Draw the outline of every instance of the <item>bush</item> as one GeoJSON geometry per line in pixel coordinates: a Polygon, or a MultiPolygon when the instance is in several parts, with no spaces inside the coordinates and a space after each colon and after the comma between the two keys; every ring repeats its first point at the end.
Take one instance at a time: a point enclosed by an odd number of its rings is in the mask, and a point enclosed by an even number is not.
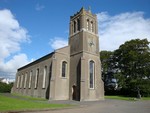
{"type": "Polygon", "coordinates": [[[8,84],[0,82],[0,93],[10,93],[11,91],[12,86],[13,88],[13,83],[8,84]]]}

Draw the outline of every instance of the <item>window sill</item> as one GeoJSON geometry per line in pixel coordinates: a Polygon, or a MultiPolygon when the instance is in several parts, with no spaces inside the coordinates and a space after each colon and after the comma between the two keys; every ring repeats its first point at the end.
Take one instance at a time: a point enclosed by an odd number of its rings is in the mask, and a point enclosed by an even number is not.
{"type": "Polygon", "coordinates": [[[61,77],[61,79],[67,79],[67,77],[61,77]]]}
{"type": "Polygon", "coordinates": [[[95,88],[88,88],[91,90],[95,90],[95,88]]]}

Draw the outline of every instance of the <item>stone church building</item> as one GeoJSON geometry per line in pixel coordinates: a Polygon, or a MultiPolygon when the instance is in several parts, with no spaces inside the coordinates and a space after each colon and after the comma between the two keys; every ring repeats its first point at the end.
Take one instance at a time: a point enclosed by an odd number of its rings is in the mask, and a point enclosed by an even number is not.
{"type": "Polygon", "coordinates": [[[74,100],[83,101],[100,100],[104,99],[104,86],[103,82],[101,78],[101,65],[99,53],[99,45],[98,26],[97,17],[94,13],[93,15],[90,10],[86,10],[82,7],[81,10],[72,16],[70,17],[69,38],[68,46],[58,49],[51,53],[18,69],[16,76],[16,80],[12,89],[12,93],[16,93],[29,96],[36,97],[45,98],[51,100],[74,100]]]}

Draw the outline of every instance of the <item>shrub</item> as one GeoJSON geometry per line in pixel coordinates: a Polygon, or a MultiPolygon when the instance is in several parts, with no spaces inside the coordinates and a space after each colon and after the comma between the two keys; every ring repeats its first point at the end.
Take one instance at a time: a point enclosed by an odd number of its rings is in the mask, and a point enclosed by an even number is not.
{"type": "Polygon", "coordinates": [[[8,84],[1,82],[0,83],[0,93],[10,93],[11,91],[12,86],[13,88],[13,83],[8,84]]]}

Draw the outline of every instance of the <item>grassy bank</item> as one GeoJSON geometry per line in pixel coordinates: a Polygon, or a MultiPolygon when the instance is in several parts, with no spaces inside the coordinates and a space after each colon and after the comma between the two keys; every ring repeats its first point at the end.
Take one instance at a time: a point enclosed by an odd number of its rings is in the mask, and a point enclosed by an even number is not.
{"type": "MultiPolygon", "coordinates": [[[[106,99],[111,99],[124,100],[131,101],[138,100],[136,98],[132,97],[118,96],[105,96],[106,99]]],[[[143,97],[139,100],[150,100],[150,97],[143,97]]]]}
{"type": "Polygon", "coordinates": [[[32,98],[31,100],[25,99],[24,100],[22,99],[10,97],[0,94],[0,111],[18,111],[22,110],[20,111],[24,110],[22,111],[27,110],[31,110],[38,109],[36,110],[41,109],[50,109],[63,108],[68,107],[71,105],[61,104],[51,104],[46,101],[41,101],[43,102],[37,101],[34,99],[33,100],[35,101],[32,101],[32,98]]]}

